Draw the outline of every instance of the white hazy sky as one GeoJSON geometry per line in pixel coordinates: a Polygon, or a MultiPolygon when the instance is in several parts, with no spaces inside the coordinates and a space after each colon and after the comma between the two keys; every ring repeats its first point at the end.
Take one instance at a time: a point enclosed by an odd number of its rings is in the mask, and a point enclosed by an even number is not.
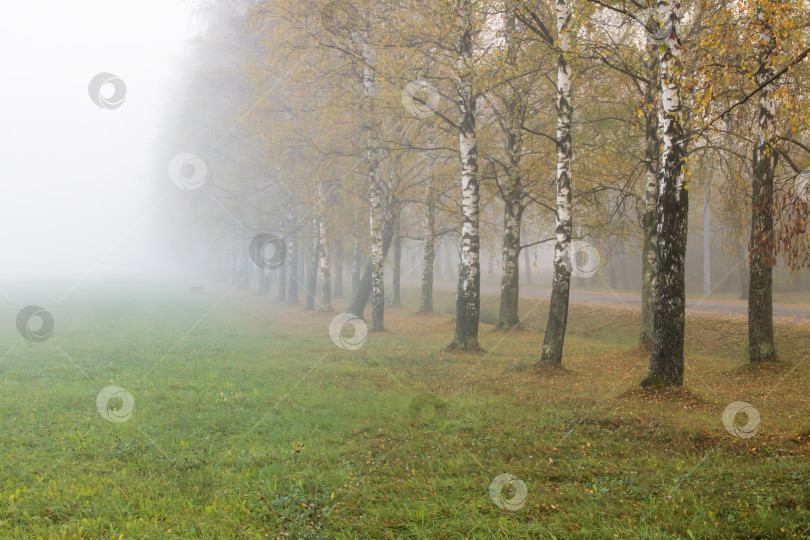
{"type": "MultiPolygon", "coordinates": [[[[149,247],[155,231],[143,217],[155,195],[148,176],[152,173],[162,115],[167,111],[163,101],[183,83],[180,67],[188,58],[192,40],[201,30],[202,23],[197,0],[3,0],[0,4],[0,48],[3,57],[0,96],[0,277],[31,279],[54,276],[104,275],[137,268],[150,259],[149,247]],[[87,88],[92,77],[100,72],[110,72],[122,78],[128,87],[125,101],[119,109],[105,110],[92,103],[87,88]]],[[[166,172],[167,192],[173,187],[166,172]]]]}

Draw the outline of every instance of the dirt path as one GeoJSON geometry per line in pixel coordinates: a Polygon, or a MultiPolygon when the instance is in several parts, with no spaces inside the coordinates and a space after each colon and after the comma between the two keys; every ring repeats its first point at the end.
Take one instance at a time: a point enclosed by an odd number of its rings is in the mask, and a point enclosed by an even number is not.
{"type": "MultiPolygon", "coordinates": [[[[635,310],[640,310],[641,302],[640,294],[611,292],[606,286],[603,290],[592,290],[572,289],[571,294],[571,302],[576,303],[589,303],[622,306],[635,310]]],[[[743,318],[747,318],[747,302],[737,300],[692,299],[687,298],[687,312],[714,314],[743,318]]],[[[774,303],[774,319],[780,322],[800,324],[810,324],[810,306],[774,303]]],[[[527,298],[544,298],[550,295],[550,288],[521,285],[520,296],[527,298]]],[[[498,295],[500,291],[499,286],[494,284],[482,284],[482,293],[498,295]]],[[[456,283],[436,281],[433,286],[439,290],[455,290],[456,283]]],[[[418,282],[411,285],[418,287],[418,282]]]]}

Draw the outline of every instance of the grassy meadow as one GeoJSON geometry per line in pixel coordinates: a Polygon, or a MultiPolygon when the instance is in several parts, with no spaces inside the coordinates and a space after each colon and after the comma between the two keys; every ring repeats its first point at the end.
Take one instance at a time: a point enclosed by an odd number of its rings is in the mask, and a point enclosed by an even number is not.
{"type": "MultiPolygon", "coordinates": [[[[810,529],[810,327],[777,325],[781,362],[756,369],[747,366],[745,321],[688,316],[685,388],[664,394],[639,391],[648,356],[636,347],[637,312],[605,306],[572,305],[563,369],[537,368],[547,302],[522,299],[525,328],[507,335],[482,324],[482,353],[445,352],[454,328],[451,293],[437,293],[437,314],[416,315],[417,291],[405,290],[405,308],[386,308],[386,333],[370,334],[358,350],[339,349],[329,337],[329,323],[346,301],[338,300],[336,313],[307,313],[249,292],[206,291],[202,296],[143,287],[121,288],[109,285],[83,286],[59,302],[64,290],[12,289],[0,312],[0,446],[0,538],[291,538],[295,539],[634,538],[809,538],[810,529]],[[56,325],[52,337],[41,344],[24,340],[13,323],[18,310],[35,302],[52,312],[56,325]],[[761,414],[760,430],[751,439],[732,436],[722,425],[722,412],[733,401],[750,402],[761,414]],[[508,472],[527,486],[522,508],[499,508],[488,489],[495,478],[508,472]],[[96,406],[100,390],[115,385],[130,393],[135,407],[116,418],[127,400],[117,395],[108,404],[112,422],[96,406]]],[[[484,297],[484,321],[497,311],[497,297],[484,297]]],[[[513,484],[502,496],[517,499],[513,484]]]]}

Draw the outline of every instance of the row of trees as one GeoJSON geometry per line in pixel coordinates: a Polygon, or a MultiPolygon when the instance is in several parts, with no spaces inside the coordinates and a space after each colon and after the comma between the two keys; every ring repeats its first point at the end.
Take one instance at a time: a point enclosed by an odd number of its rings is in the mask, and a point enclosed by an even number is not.
{"type": "Polygon", "coordinates": [[[331,310],[333,273],[352,265],[352,297],[348,311],[361,317],[370,303],[370,331],[384,330],[386,260],[392,260],[395,288],[399,285],[403,239],[421,243],[421,311],[431,311],[436,241],[452,234],[459,243],[456,327],[451,349],[478,350],[482,237],[500,235],[502,277],[499,327],[507,331],[520,325],[518,306],[521,251],[538,244],[553,244],[553,283],[541,362],[561,365],[572,276],[587,245],[637,245],[642,265],[640,344],[650,348],[650,366],[643,385],[682,385],[685,302],[685,262],[690,193],[715,188],[731,238],[748,234],[750,360],[756,362],[776,359],[772,317],[772,274],[778,254],[794,269],[807,264],[810,242],[805,168],[810,160],[807,43],[809,18],[806,0],[694,1],[659,0],[649,4],[632,0],[401,0],[394,2],[335,0],[304,3],[287,0],[218,2],[174,126],[179,148],[199,155],[208,165],[207,184],[185,197],[182,216],[192,215],[212,247],[240,241],[241,265],[247,265],[245,241],[268,230],[286,241],[285,269],[279,272],[278,299],[296,303],[303,289],[307,309],[331,310]],[[495,230],[482,229],[481,211],[502,213],[502,226],[495,230]],[[300,263],[308,269],[300,284],[300,263]]]}

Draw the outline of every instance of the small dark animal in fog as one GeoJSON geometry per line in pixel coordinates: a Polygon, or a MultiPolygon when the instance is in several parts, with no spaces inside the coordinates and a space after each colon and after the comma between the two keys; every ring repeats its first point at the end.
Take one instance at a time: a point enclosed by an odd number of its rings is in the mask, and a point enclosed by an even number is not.
{"type": "Polygon", "coordinates": [[[196,286],[191,286],[188,292],[192,294],[200,294],[202,293],[204,289],[203,285],[200,285],[196,286]]]}

